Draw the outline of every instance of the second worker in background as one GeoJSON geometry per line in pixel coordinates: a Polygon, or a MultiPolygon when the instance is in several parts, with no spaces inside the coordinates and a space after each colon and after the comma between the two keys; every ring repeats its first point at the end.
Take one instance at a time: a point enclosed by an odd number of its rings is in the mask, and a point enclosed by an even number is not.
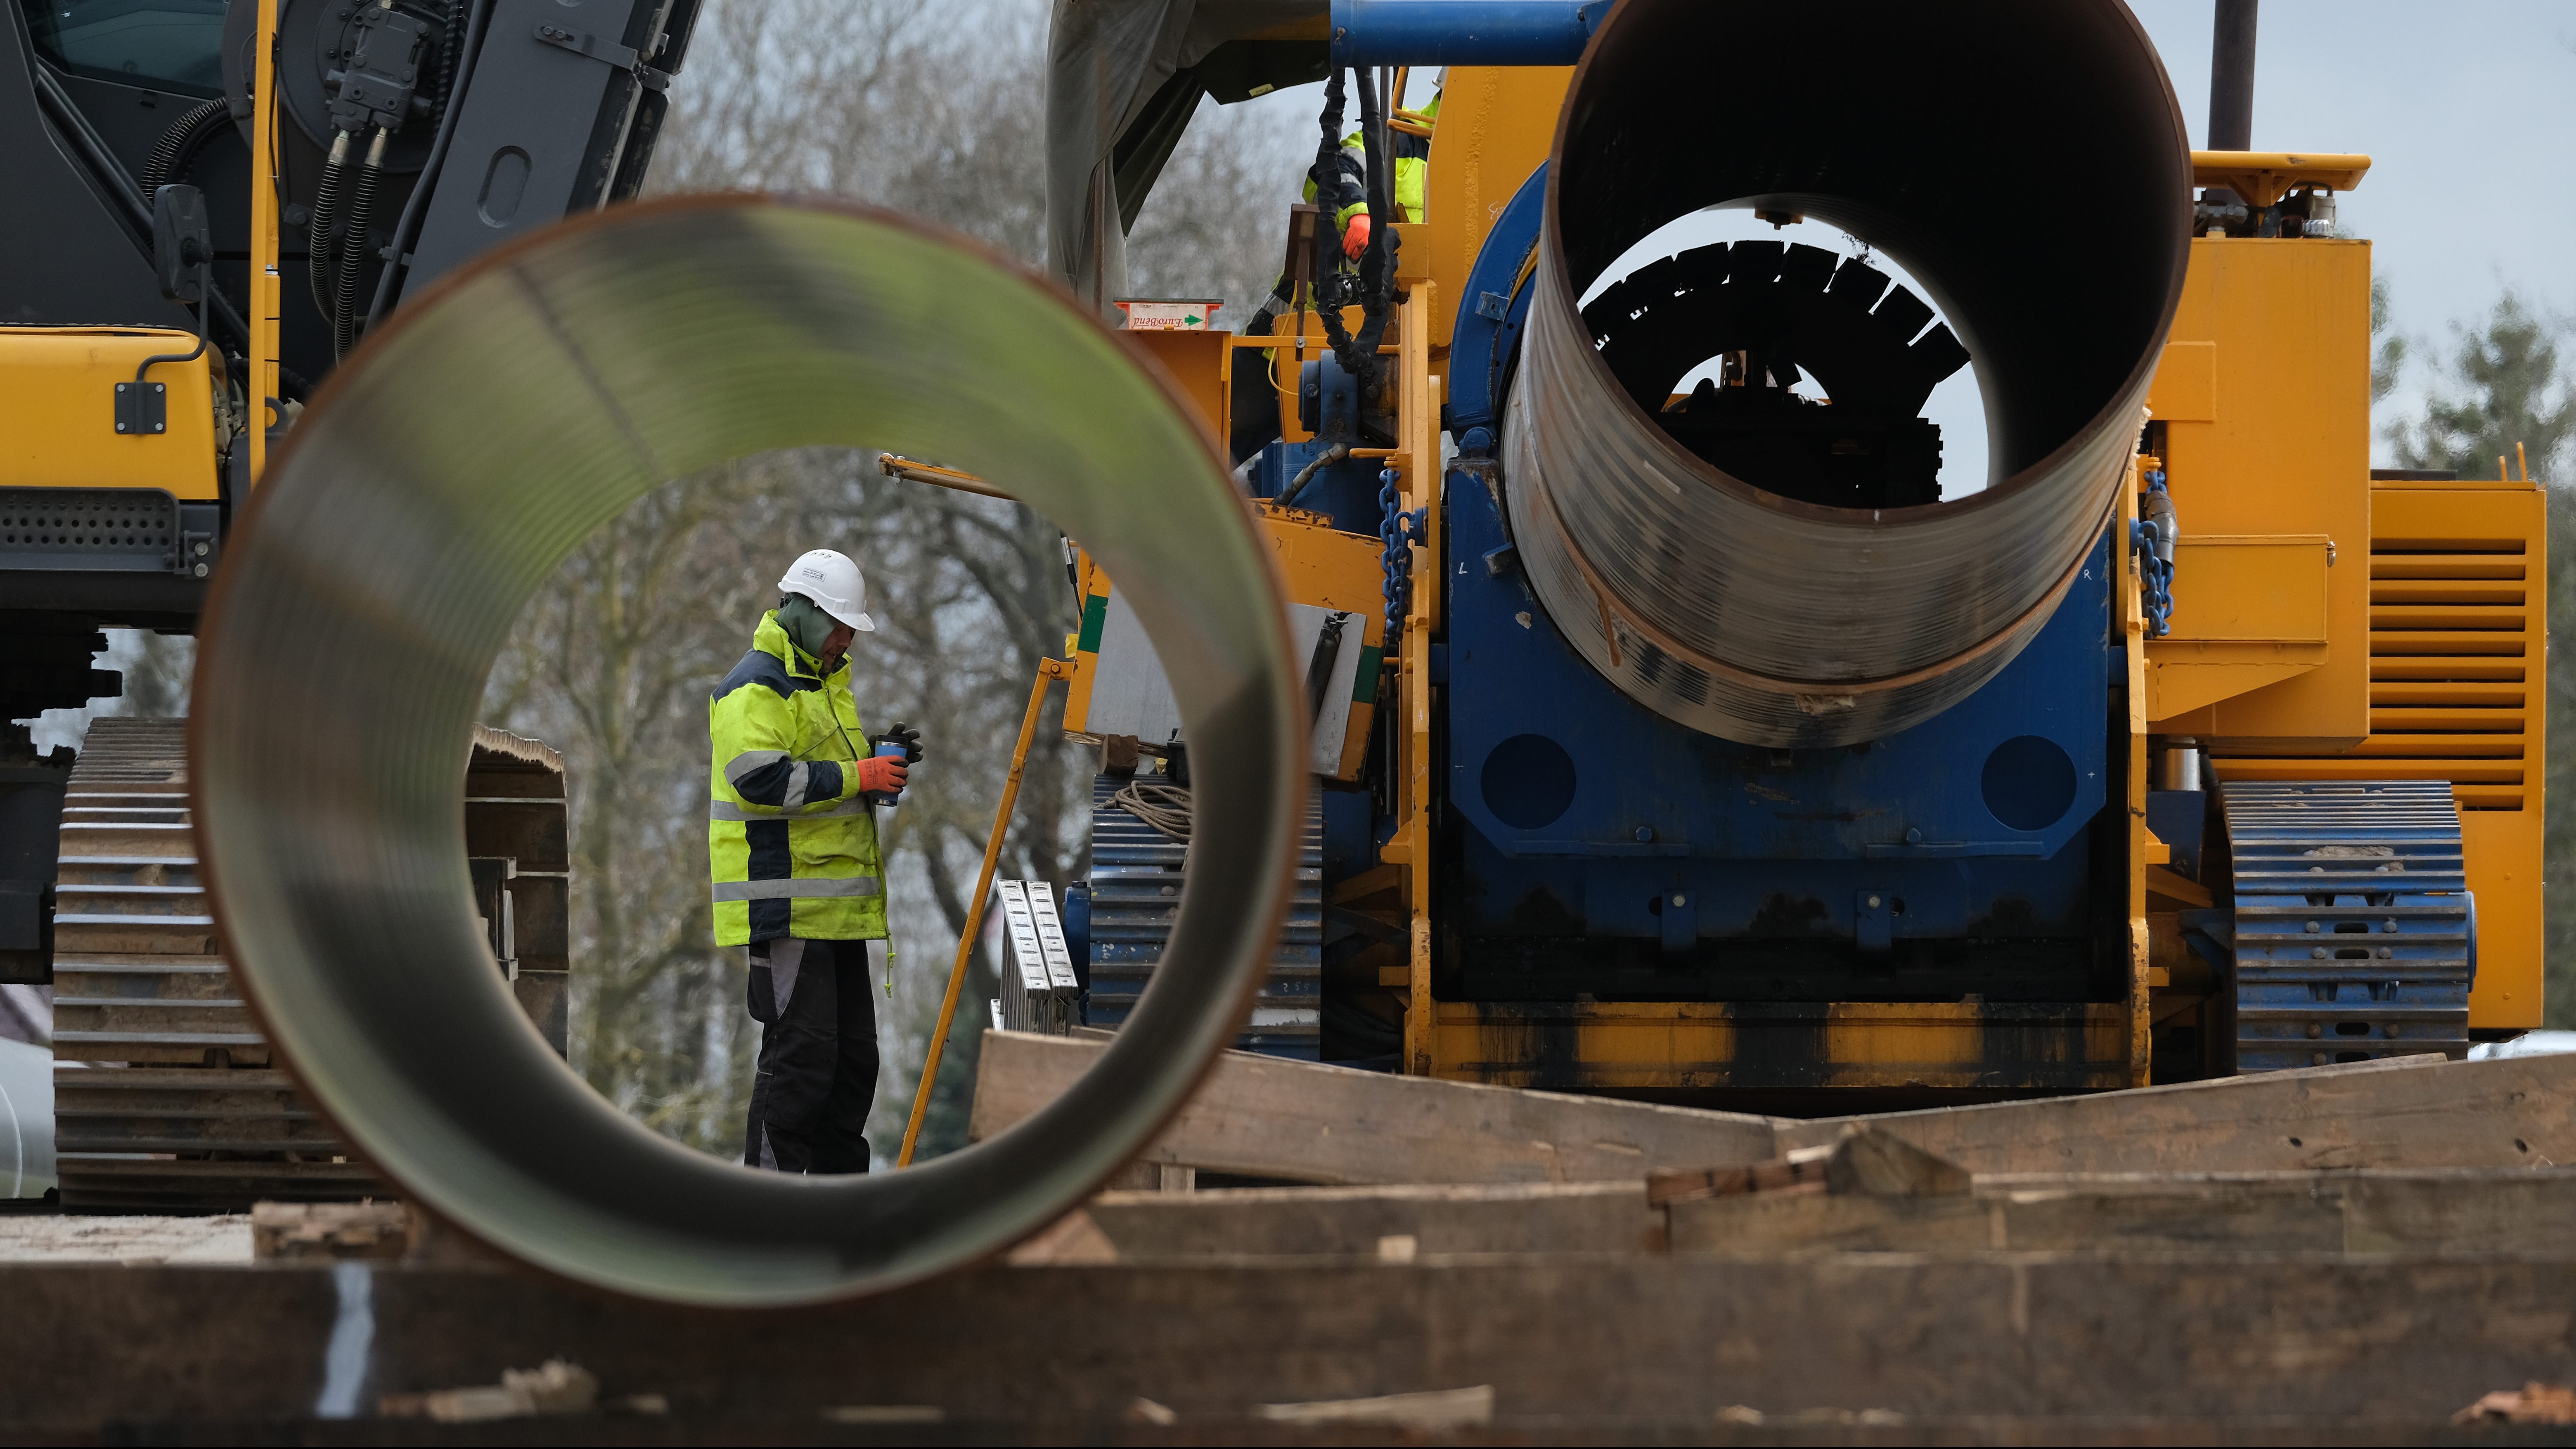
{"type": "Polygon", "coordinates": [[[874,740],[865,734],[851,690],[847,655],[856,634],[873,632],[859,566],[838,551],[813,550],[797,560],[780,580],[780,604],[761,618],[748,651],[711,697],[710,857],[716,942],[750,950],[749,1011],[763,1028],[749,1115],[745,1165],[795,1173],[865,1173],[871,1159],[865,1131],[880,1065],[871,981],[886,962],[887,924],[882,858],[870,797],[901,791],[909,764],[919,762],[918,733],[899,723],[874,740]],[[876,755],[879,742],[901,745],[902,754],[876,755]]]}

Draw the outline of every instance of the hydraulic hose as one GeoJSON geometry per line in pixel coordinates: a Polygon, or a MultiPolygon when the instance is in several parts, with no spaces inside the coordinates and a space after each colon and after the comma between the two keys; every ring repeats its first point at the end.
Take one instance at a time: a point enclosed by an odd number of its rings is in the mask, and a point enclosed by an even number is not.
{"type": "Polygon", "coordinates": [[[382,177],[385,156],[391,133],[389,128],[377,127],[358,171],[352,191],[330,314],[332,319],[335,357],[346,356],[355,344],[360,320],[357,313],[358,291],[368,253],[367,242],[375,195],[382,177]]]}
{"type": "Polygon", "coordinates": [[[1391,310],[1390,266],[1397,220],[1393,199],[1391,147],[1387,146],[1384,105],[1373,69],[1363,67],[1357,71],[1367,198],[1372,218],[1371,234],[1360,263],[1363,316],[1362,328],[1341,360],[1345,369],[1359,379],[1363,398],[1373,401],[1384,372],[1378,352],[1391,310]]]}
{"type": "Polygon", "coordinates": [[[139,186],[147,203],[160,186],[183,180],[201,147],[229,121],[228,102],[219,96],[187,111],[165,131],[147,160],[139,186]]]}
{"type": "Polygon", "coordinates": [[[1282,507],[1291,506],[1307,485],[1321,469],[1346,458],[1350,452],[1347,444],[1336,443],[1307,463],[1278,496],[1275,503],[1282,507]]]}
{"type": "Polygon", "coordinates": [[[311,210],[308,234],[308,277],[316,307],[325,318],[333,320],[337,336],[338,302],[338,240],[334,234],[340,221],[350,155],[356,141],[354,131],[339,129],[329,149],[311,210]]]}
{"type": "Polygon", "coordinates": [[[389,252],[363,324],[370,330],[390,311],[404,279],[429,201],[439,182],[485,33],[497,0],[475,0],[463,44],[441,81],[442,105],[432,146],[396,224],[389,252]]]}
{"type": "Polygon", "coordinates": [[[1327,78],[1319,126],[1321,136],[1317,157],[1310,174],[1315,184],[1318,215],[1314,226],[1312,300],[1327,341],[1348,370],[1358,372],[1351,350],[1352,340],[1340,316],[1345,294],[1340,231],[1334,197],[1339,188],[1340,140],[1346,92],[1343,72],[1336,68],[1327,78]]]}

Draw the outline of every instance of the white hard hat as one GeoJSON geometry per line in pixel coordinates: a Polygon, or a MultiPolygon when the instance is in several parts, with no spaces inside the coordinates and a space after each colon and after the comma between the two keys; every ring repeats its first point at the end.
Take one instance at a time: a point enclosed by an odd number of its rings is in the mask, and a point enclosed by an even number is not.
{"type": "Polygon", "coordinates": [[[865,585],[862,573],[853,560],[835,550],[819,549],[807,552],[792,564],[777,585],[784,592],[805,596],[833,618],[861,632],[874,632],[874,625],[865,611],[865,585]]]}

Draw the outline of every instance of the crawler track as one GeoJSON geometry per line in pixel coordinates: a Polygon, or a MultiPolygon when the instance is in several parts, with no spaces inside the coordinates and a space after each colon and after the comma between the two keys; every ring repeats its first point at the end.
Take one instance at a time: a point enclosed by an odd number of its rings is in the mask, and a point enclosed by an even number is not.
{"type": "Polygon", "coordinates": [[[106,718],[94,722],[69,784],[60,845],[55,974],[56,1132],[63,1206],[80,1211],[212,1212],[241,1210],[257,1200],[344,1200],[390,1194],[301,1099],[248,1012],[226,962],[199,870],[187,797],[184,720],[106,718]]]}
{"type": "Polygon", "coordinates": [[[2468,996],[2474,976],[2475,905],[2466,885],[2461,826],[2451,784],[2443,781],[2303,782],[2241,781],[2228,784],[2223,799],[2234,862],[2237,1055],[2239,1072],[2346,1063],[2437,1051],[2459,1059],[2468,1050],[2468,996]]]}
{"type": "MultiPolygon", "coordinates": [[[[1146,987],[1170,937],[1188,853],[1187,845],[1168,839],[1108,800],[1132,777],[1097,775],[1093,792],[1088,1025],[1113,1029],[1122,1024],[1146,987]]],[[[1312,1060],[1319,1058],[1321,1021],[1322,823],[1320,804],[1310,797],[1296,881],[1268,977],[1257,997],[1252,1017],[1235,1041],[1238,1049],[1312,1060]]]]}

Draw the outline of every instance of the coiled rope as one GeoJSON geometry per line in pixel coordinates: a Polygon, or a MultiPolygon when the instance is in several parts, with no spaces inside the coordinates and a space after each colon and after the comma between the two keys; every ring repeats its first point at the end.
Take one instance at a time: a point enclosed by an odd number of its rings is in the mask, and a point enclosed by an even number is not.
{"type": "Polygon", "coordinates": [[[1125,811],[1170,840],[1187,845],[1191,837],[1191,792],[1188,788],[1140,779],[1125,785],[1110,796],[1107,804],[1125,811]]]}

